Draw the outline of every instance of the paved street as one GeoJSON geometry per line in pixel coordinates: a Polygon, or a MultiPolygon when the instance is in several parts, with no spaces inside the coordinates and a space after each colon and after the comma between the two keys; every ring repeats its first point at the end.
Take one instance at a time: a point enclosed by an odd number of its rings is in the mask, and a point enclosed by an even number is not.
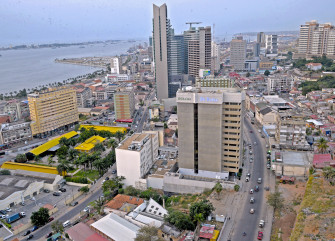
{"type": "Polygon", "coordinates": [[[246,154],[244,170],[241,180],[241,187],[240,191],[225,201],[226,205],[232,205],[230,212],[226,215],[231,218],[227,223],[223,234],[221,237],[221,241],[225,241],[229,240],[234,241],[253,240],[257,240],[257,234],[259,230],[264,232],[264,236],[263,240],[270,240],[271,225],[269,225],[269,220],[272,216],[271,210],[266,203],[264,186],[270,186],[269,181],[271,177],[270,171],[266,169],[266,159],[265,155],[266,151],[265,145],[265,141],[258,132],[258,129],[250,124],[249,120],[245,119],[244,124],[245,128],[244,139],[246,142],[246,154]],[[254,160],[251,164],[249,161],[249,149],[248,144],[252,144],[252,149],[254,160]],[[249,194],[250,189],[255,187],[257,185],[261,186],[259,192],[254,192],[254,194],[249,194]],[[266,223],[263,231],[258,226],[259,222],[262,218],[266,223]],[[245,178],[247,173],[251,174],[250,182],[245,182],[245,178]],[[255,197],[255,204],[250,203],[250,197],[255,197]],[[262,184],[257,184],[257,180],[260,176],[262,179],[262,184]],[[255,210],[255,214],[250,214],[251,207],[255,210]],[[246,236],[241,235],[246,232],[246,236]],[[251,129],[253,133],[249,133],[251,129]]]}

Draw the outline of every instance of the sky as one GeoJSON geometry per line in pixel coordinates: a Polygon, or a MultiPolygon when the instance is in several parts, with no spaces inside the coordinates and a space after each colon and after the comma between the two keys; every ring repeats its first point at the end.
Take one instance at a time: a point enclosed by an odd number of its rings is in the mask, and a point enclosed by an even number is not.
{"type": "Polygon", "coordinates": [[[335,24],[335,0],[329,0],[215,0],[168,0],[164,1],[146,0],[1,0],[0,15],[0,46],[7,46],[11,44],[23,44],[61,42],[76,42],[96,40],[119,39],[146,39],[151,35],[152,27],[152,4],[160,5],[166,2],[168,9],[168,16],[177,34],[188,28],[185,22],[193,21],[202,22],[202,26],[215,26],[215,36],[220,37],[245,32],[299,30],[299,25],[314,19],[321,23],[328,22],[335,24]]]}

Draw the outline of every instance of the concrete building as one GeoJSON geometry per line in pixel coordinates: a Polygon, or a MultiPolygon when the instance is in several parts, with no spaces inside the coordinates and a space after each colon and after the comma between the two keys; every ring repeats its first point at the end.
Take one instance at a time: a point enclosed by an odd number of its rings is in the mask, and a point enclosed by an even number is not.
{"type": "Polygon", "coordinates": [[[267,92],[270,93],[287,93],[291,91],[294,83],[294,79],[293,76],[286,75],[282,74],[277,74],[269,76],[268,75],[267,82],[267,92]]]}
{"type": "Polygon", "coordinates": [[[242,132],[243,124],[242,120],[244,109],[245,93],[235,89],[205,88],[198,89],[192,88],[177,91],[178,125],[179,159],[180,170],[185,169],[190,170],[197,175],[200,171],[219,172],[228,172],[237,173],[240,166],[241,152],[242,132]]]}
{"type": "Polygon", "coordinates": [[[320,24],[315,20],[311,21],[306,23],[300,26],[300,31],[299,44],[298,48],[299,54],[305,55],[305,57],[318,56],[325,54],[328,56],[326,57],[335,58],[335,27],[330,23],[320,24]]]}
{"type": "Polygon", "coordinates": [[[237,39],[233,39],[230,44],[230,63],[234,68],[236,70],[243,70],[245,69],[246,51],[246,41],[242,39],[244,38],[242,37],[237,37],[237,39]]]}
{"type": "Polygon", "coordinates": [[[220,69],[220,47],[216,42],[212,41],[211,50],[212,61],[211,64],[211,72],[214,73],[219,71],[220,69]]]}
{"type": "Polygon", "coordinates": [[[210,69],[211,67],[211,27],[207,26],[208,27],[191,28],[184,32],[184,36],[185,46],[187,46],[187,52],[186,50],[187,58],[187,69],[189,75],[194,77],[194,78],[199,76],[199,69],[210,69]]]}
{"type": "Polygon", "coordinates": [[[118,119],[132,119],[135,108],[135,104],[134,91],[133,87],[127,87],[129,88],[124,88],[114,94],[114,102],[115,118],[118,119]]]}
{"type": "Polygon", "coordinates": [[[185,51],[184,44],[185,46],[184,39],[184,35],[173,35],[170,44],[171,52],[169,61],[170,61],[169,65],[170,69],[170,75],[172,76],[177,75],[181,75],[185,73],[185,51]]]}
{"type": "Polygon", "coordinates": [[[49,88],[48,90],[39,92],[40,93],[29,94],[28,97],[29,107],[31,120],[32,120],[31,124],[32,136],[51,133],[59,129],[66,128],[78,122],[79,120],[76,92],[72,89],[65,87],[60,88],[49,88]]]}
{"type": "Polygon", "coordinates": [[[215,77],[211,75],[204,78],[197,78],[196,81],[198,87],[213,87],[228,88],[232,88],[234,84],[234,83],[233,79],[229,79],[224,77],[215,77]]]}
{"type": "Polygon", "coordinates": [[[17,121],[21,119],[22,119],[22,115],[24,111],[28,109],[28,106],[22,102],[17,100],[11,100],[7,101],[3,109],[3,113],[9,115],[11,119],[11,121],[17,121]]]}
{"type": "Polygon", "coordinates": [[[146,183],[144,187],[141,181],[148,172],[152,166],[155,161],[155,159],[158,155],[158,149],[159,145],[158,136],[158,132],[152,132],[148,133],[138,133],[134,134],[123,141],[120,146],[116,148],[116,164],[118,172],[118,176],[125,176],[124,184],[127,186],[131,185],[137,188],[142,189],[146,189],[146,183]]]}
{"type": "Polygon", "coordinates": [[[266,47],[265,45],[266,50],[266,54],[272,54],[277,55],[278,53],[278,36],[276,35],[266,35],[266,47]]]}
{"type": "Polygon", "coordinates": [[[111,64],[110,69],[111,67],[111,73],[118,74],[120,74],[120,67],[119,58],[117,57],[115,57],[111,59],[111,64]]]}
{"type": "Polygon", "coordinates": [[[168,98],[168,70],[169,48],[168,50],[169,45],[168,43],[170,40],[170,21],[167,17],[167,8],[166,4],[161,5],[160,7],[153,4],[153,43],[155,70],[155,75],[157,87],[157,99],[164,99],[168,98]]]}
{"type": "Polygon", "coordinates": [[[0,145],[10,145],[19,143],[24,142],[30,140],[32,140],[32,134],[29,121],[24,123],[4,124],[3,123],[0,127],[0,145]]]}
{"type": "Polygon", "coordinates": [[[257,34],[257,43],[261,44],[260,45],[260,47],[265,47],[266,39],[265,41],[265,36],[264,32],[260,32],[258,33],[257,34]]]}
{"type": "Polygon", "coordinates": [[[87,88],[77,89],[76,90],[77,104],[78,108],[86,108],[87,106],[87,101],[92,97],[92,93],[90,88],[86,87],[87,88]]]}

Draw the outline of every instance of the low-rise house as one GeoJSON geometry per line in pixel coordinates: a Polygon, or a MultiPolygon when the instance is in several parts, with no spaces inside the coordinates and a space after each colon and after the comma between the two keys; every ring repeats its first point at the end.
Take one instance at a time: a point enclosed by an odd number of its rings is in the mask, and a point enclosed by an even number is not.
{"type": "Polygon", "coordinates": [[[73,226],[66,231],[66,232],[69,236],[69,239],[73,241],[108,241],[108,239],[104,238],[92,230],[87,224],[81,222],[73,226]]]}
{"type": "Polygon", "coordinates": [[[104,211],[107,213],[113,213],[117,214],[121,216],[125,216],[128,213],[132,211],[137,207],[143,203],[144,203],[144,199],[126,195],[122,194],[119,194],[116,196],[110,201],[105,205],[104,211]]]}
{"type": "Polygon", "coordinates": [[[322,64],[320,63],[309,63],[307,64],[306,65],[307,69],[309,69],[314,71],[321,70],[322,68],[322,64]]]}
{"type": "Polygon", "coordinates": [[[331,154],[314,154],[313,161],[313,167],[319,169],[321,169],[328,166],[332,166],[335,167],[335,161],[333,160],[332,159],[331,154]]]}

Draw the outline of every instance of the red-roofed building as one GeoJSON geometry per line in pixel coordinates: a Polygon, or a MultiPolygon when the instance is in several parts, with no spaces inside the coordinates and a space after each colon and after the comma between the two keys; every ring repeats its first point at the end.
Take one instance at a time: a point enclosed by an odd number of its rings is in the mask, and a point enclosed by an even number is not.
{"type": "Polygon", "coordinates": [[[321,70],[322,66],[322,64],[320,63],[309,63],[307,64],[306,65],[307,69],[313,70],[314,71],[321,70]]]}
{"type": "Polygon", "coordinates": [[[200,229],[199,234],[199,238],[203,238],[208,239],[210,240],[213,236],[215,227],[213,226],[215,225],[210,225],[212,226],[202,226],[200,229]]]}
{"type": "Polygon", "coordinates": [[[101,236],[92,230],[87,224],[81,222],[67,230],[70,240],[77,241],[106,241],[109,239],[106,239],[101,236]]]}
{"type": "Polygon", "coordinates": [[[321,169],[328,166],[332,166],[335,167],[335,161],[333,160],[332,159],[331,154],[314,154],[313,163],[313,167],[321,169]]]}
{"type": "Polygon", "coordinates": [[[0,115],[0,124],[9,123],[10,123],[10,116],[6,115],[0,115]]]}
{"type": "Polygon", "coordinates": [[[116,196],[110,201],[105,205],[106,211],[111,212],[118,214],[125,214],[131,211],[144,202],[144,199],[131,196],[127,195],[119,194],[116,196]]]}

